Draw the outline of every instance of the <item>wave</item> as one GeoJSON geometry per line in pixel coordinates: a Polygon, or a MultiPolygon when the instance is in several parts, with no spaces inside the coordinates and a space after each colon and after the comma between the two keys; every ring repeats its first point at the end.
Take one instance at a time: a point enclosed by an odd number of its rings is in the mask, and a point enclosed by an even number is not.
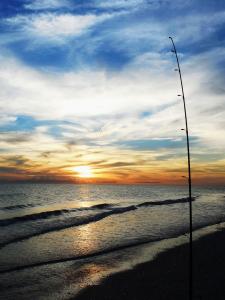
{"type": "MultiPolygon", "coordinates": [[[[147,206],[164,205],[170,205],[178,203],[185,203],[189,202],[189,197],[185,197],[187,198],[173,199],[174,200],[170,199],[162,201],[158,201],[146,202],[139,204],[138,207],[147,206]]],[[[192,201],[193,201],[198,197],[192,197],[192,201]]]]}
{"type": "Polygon", "coordinates": [[[108,254],[117,251],[123,250],[128,248],[146,244],[152,242],[156,242],[164,239],[156,239],[154,240],[147,240],[136,242],[129,244],[114,247],[97,252],[93,253],[75,256],[50,260],[49,261],[39,262],[27,265],[17,266],[13,268],[4,270],[0,270],[0,274],[3,274],[26,269],[48,265],[59,263],[67,262],[70,261],[74,261],[96,257],[106,254],[108,254]]]}
{"type": "Polygon", "coordinates": [[[12,243],[21,241],[36,236],[46,233],[50,232],[57,231],[76,226],[79,226],[88,224],[92,222],[96,222],[109,216],[115,214],[119,214],[127,212],[133,210],[138,209],[134,206],[129,206],[131,207],[121,207],[117,208],[114,210],[110,210],[95,214],[96,215],[90,215],[79,217],[78,215],[76,218],[72,218],[66,219],[60,223],[60,222],[56,221],[51,224],[42,224],[42,228],[41,228],[39,223],[35,229],[32,225],[32,230],[36,229],[36,231],[34,232],[30,232],[26,233],[22,232],[22,235],[14,238],[10,238],[4,242],[0,243],[0,248],[12,243]]]}
{"type": "MultiPolygon", "coordinates": [[[[102,203],[104,204],[98,204],[90,207],[67,209],[49,211],[17,217],[6,219],[0,220],[0,224],[2,227],[11,226],[17,223],[31,222],[29,224],[33,225],[26,228],[22,227],[22,231],[18,231],[20,228],[18,225],[16,229],[17,230],[17,236],[8,236],[3,240],[5,241],[0,243],[0,248],[12,243],[18,242],[36,236],[50,232],[57,231],[76,226],[80,226],[99,221],[111,215],[117,214],[121,214],[144,207],[150,206],[161,205],[168,205],[180,203],[185,203],[190,200],[187,198],[183,198],[179,199],[148,202],[144,202],[136,205],[132,205],[123,207],[119,207],[112,204],[102,203]],[[81,211],[90,211],[85,215],[81,215],[75,213],[81,211]],[[67,216],[59,221],[58,217],[63,215],[67,216]],[[34,223],[36,221],[43,221],[41,222],[34,223]],[[46,222],[43,220],[47,219],[46,222]],[[57,217],[53,219],[52,217],[57,217]]],[[[16,231],[15,230],[11,230],[12,234],[16,231]]]]}
{"type": "MultiPolygon", "coordinates": [[[[141,240],[126,244],[117,246],[115,247],[108,248],[97,252],[80,255],[67,257],[63,258],[54,259],[46,261],[38,262],[30,264],[19,266],[14,267],[9,269],[0,270],[0,274],[4,274],[27,269],[49,265],[68,262],[71,261],[75,261],[93,258],[103,255],[104,255],[118,251],[128,249],[132,247],[135,247],[155,242],[157,242],[171,238],[176,238],[181,236],[187,234],[188,230],[181,230],[176,233],[176,234],[166,237],[160,238],[156,238],[141,240]]],[[[225,222],[225,219],[216,222],[212,222],[208,224],[200,225],[196,226],[193,230],[195,231],[206,227],[220,224],[225,222]]],[[[188,239],[187,242],[188,244],[188,239]]]]}
{"type": "MultiPolygon", "coordinates": [[[[40,204],[33,204],[29,203],[27,204],[23,204],[15,205],[0,207],[0,210],[6,211],[10,210],[14,210],[21,209],[30,208],[42,205],[40,204]]],[[[99,204],[92,206],[93,210],[95,208],[105,208],[109,206],[109,204],[103,203],[104,204],[99,204]]],[[[76,209],[79,210],[79,209],[80,208],[76,209]]],[[[83,209],[82,207],[81,210],[83,209]]]]}
{"type": "Polygon", "coordinates": [[[21,209],[33,207],[37,206],[37,204],[22,204],[18,205],[14,205],[2,207],[1,206],[0,210],[12,210],[21,209]]]}
{"type": "MultiPolygon", "coordinates": [[[[7,226],[16,223],[31,221],[49,218],[54,217],[73,212],[78,211],[90,210],[101,209],[108,209],[113,207],[113,204],[103,203],[102,204],[98,204],[93,206],[80,208],[66,209],[48,211],[37,213],[20,216],[7,219],[4,219],[0,220],[0,226],[7,226]]],[[[175,204],[180,203],[185,203],[189,201],[189,198],[181,198],[179,199],[170,200],[158,201],[144,202],[139,204],[125,207],[121,207],[113,208],[117,211],[121,211],[124,212],[124,210],[136,209],[140,207],[146,206],[167,205],[175,204]]],[[[25,206],[23,205],[17,205],[20,208],[25,206]]],[[[192,201],[196,200],[192,197],[192,201]]]]}
{"type": "Polygon", "coordinates": [[[28,196],[24,193],[22,192],[19,192],[15,193],[0,193],[0,198],[4,198],[2,199],[6,198],[10,198],[9,197],[11,198],[13,197],[24,196],[28,196]]]}
{"type": "Polygon", "coordinates": [[[104,203],[105,204],[100,204],[89,207],[78,208],[68,209],[64,209],[58,210],[48,211],[37,213],[25,215],[17,217],[10,218],[8,219],[4,219],[0,220],[0,226],[6,226],[17,223],[31,221],[44,219],[52,217],[56,217],[64,214],[73,212],[77,211],[81,211],[99,209],[106,209],[111,207],[113,205],[104,203]]]}
{"type": "Polygon", "coordinates": [[[12,224],[17,223],[23,222],[36,220],[48,218],[52,216],[58,216],[63,214],[64,213],[70,212],[73,210],[69,210],[65,209],[63,210],[59,210],[49,211],[38,213],[26,215],[21,216],[17,217],[10,218],[8,219],[4,219],[0,220],[0,226],[7,226],[12,224]]]}

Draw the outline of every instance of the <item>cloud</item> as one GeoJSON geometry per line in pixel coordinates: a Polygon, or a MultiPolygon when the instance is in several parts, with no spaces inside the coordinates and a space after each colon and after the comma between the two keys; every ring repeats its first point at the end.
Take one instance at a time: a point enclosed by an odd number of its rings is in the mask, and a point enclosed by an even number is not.
{"type": "Polygon", "coordinates": [[[0,115],[0,126],[8,124],[16,121],[16,117],[14,116],[9,116],[6,114],[2,114],[4,115],[0,115]]]}
{"type": "Polygon", "coordinates": [[[201,40],[206,41],[207,37],[213,36],[216,31],[224,26],[225,20],[225,11],[216,11],[218,12],[199,13],[189,14],[183,17],[178,17],[171,21],[168,27],[171,33],[172,33],[176,36],[178,41],[188,44],[194,43],[201,40]]]}
{"type": "Polygon", "coordinates": [[[100,115],[117,114],[123,113],[128,107],[131,113],[137,110],[156,108],[174,101],[174,89],[176,85],[174,80],[163,74],[156,75],[154,71],[150,72],[142,71],[135,72],[132,70],[122,72],[118,74],[111,74],[104,71],[91,71],[71,72],[55,75],[48,72],[38,71],[25,66],[14,59],[7,59],[4,57],[1,61],[0,72],[1,84],[1,94],[0,103],[3,113],[12,113],[16,115],[24,114],[33,116],[35,118],[56,120],[55,119],[75,120],[77,118],[100,115]],[[166,97],[160,90],[161,84],[164,80],[167,93],[166,97]],[[150,85],[149,78],[152,78],[150,85]]]}
{"type": "Polygon", "coordinates": [[[14,27],[18,31],[24,32],[29,35],[33,36],[36,38],[49,38],[53,40],[57,40],[64,37],[70,37],[80,35],[93,26],[108,19],[112,17],[112,15],[108,14],[95,15],[95,14],[76,15],[68,13],[67,14],[45,13],[40,13],[42,14],[19,15],[9,18],[5,20],[6,24],[14,27]]]}
{"type": "Polygon", "coordinates": [[[0,167],[0,174],[4,173],[9,174],[22,174],[26,173],[25,171],[17,168],[11,167],[0,167]]]}
{"type": "Polygon", "coordinates": [[[70,1],[64,0],[34,0],[32,1],[26,1],[29,2],[24,5],[25,9],[36,10],[53,9],[66,7],[70,7],[71,4],[70,1]]]}
{"type": "Polygon", "coordinates": [[[118,51],[128,53],[133,57],[146,54],[147,50],[153,54],[157,54],[169,47],[168,37],[171,35],[173,36],[178,45],[178,51],[180,48],[184,52],[191,52],[193,55],[196,50],[202,52],[206,46],[206,49],[214,48],[214,41],[218,46],[218,39],[215,39],[215,34],[223,28],[225,21],[225,11],[205,12],[193,12],[190,14],[188,10],[178,14],[162,12],[162,17],[155,15],[154,11],[148,7],[146,9],[146,13],[143,13],[143,8],[139,11],[132,13],[125,18],[121,18],[112,24],[109,35],[108,27],[100,29],[98,36],[97,43],[107,43],[118,51]]]}
{"type": "Polygon", "coordinates": [[[9,162],[15,165],[16,166],[24,166],[29,163],[29,160],[23,156],[21,155],[11,155],[13,156],[8,156],[7,158],[8,162],[9,162]]]}
{"type": "Polygon", "coordinates": [[[18,144],[29,141],[30,138],[28,134],[19,132],[17,133],[15,133],[1,132],[0,137],[0,143],[7,143],[15,145],[18,144]]]}
{"type": "Polygon", "coordinates": [[[148,0],[113,0],[115,1],[107,0],[102,0],[84,1],[87,3],[82,3],[82,5],[76,1],[74,2],[70,0],[27,0],[27,3],[23,6],[27,9],[34,10],[56,9],[65,8],[72,9],[76,7],[91,8],[95,8],[95,9],[99,8],[104,9],[119,9],[128,10],[139,9],[149,7],[152,9],[158,9],[162,7],[167,7],[180,8],[189,5],[193,1],[187,0],[177,0],[172,2],[167,0],[156,0],[152,1],[148,0]]]}
{"type": "MultiPolygon", "coordinates": [[[[37,127],[34,139],[43,139],[43,145],[52,141],[53,149],[42,147],[41,152],[55,150],[54,145],[61,142],[67,145],[71,150],[75,146],[87,145],[95,147],[103,145],[107,146],[115,144],[120,148],[125,141],[135,140],[170,139],[175,141],[182,138],[183,134],[179,129],[184,127],[182,102],[176,96],[180,89],[177,75],[173,70],[173,66],[167,55],[163,56],[157,55],[157,65],[151,63],[155,60],[155,56],[150,53],[138,59],[125,70],[115,73],[109,73],[105,71],[92,71],[70,72],[58,74],[52,74],[48,72],[38,71],[25,66],[14,59],[4,57],[1,62],[0,69],[0,104],[2,117],[6,115],[13,120],[18,115],[27,115],[39,120],[57,120],[61,122],[67,121],[71,123],[63,123],[56,125],[60,136],[54,137],[54,132],[50,131],[51,124],[37,127]]],[[[194,149],[201,146],[210,149],[224,149],[225,143],[220,137],[224,135],[225,124],[224,119],[224,92],[222,88],[219,93],[215,91],[224,86],[220,71],[214,69],[215,57],[218,63],[224,60],[223,48],[219,48],[194,57],[182,63],[191,136],[196,140],[192,142],[194,149]],[[215,81],[215,77],[221,79],[215,81]]],[[[28,138],[26,134],[17,135],[7,134],[7,142],[14,141],[18,143],[28,138]]]]}
{"type": "Polygon", "coordinates": [[[161,8],[165,8],[169,7],[177,9],[185,6],[190,5],[191,0],[177,0],[170,2],[172,1],[164,0],[156,0],[150,1],[152,0],[113,0],[115,1],[107,0],[97,0],[94,2],[96,7],[98,7],[108,9],[147,9],[151,9],[155,10],[161,8]]]}
{"type": "Polygon", "coordinates": [[[145,3],[147,1],[143,0],[116,0],[112,1],[108,0],[99,0],[101,1],[96,1],[96,3],[95,3],[97,7],[106,8],[131,8],[136,7],[145,3]]]}
{"type": "Polygon", "coordinates": [[[93,167],[97,179],[107,177],[113,182],[120,182],[125,178],[139,182],[160,181],[160,175],[168,173],[167,178],[173,173],[178,178],[186,169],[186,153],[184,132],[180,130],[184,125],[183,102],[176,96],[181,92],[177,73],[172,71],[176,66],[174,58],[170,51],[168,35],[172,34],[177,42],[183,73],[191,139],[191,149],[193,168],[197,174],[201,170],[207,174],[211,172],[217,175],[223,171],[225,142],[221,137],[225,134],[224,107],[225,85],[223,65],[225,57],[220,30],[225,22],[224,10],[198,10],[192,1],[147,1],[143,0],[87,1],[83,4],[79,1],[42,0],[25,2],[26,12],[17,10],[17,14],[2,20],[0,71],[0,139],[2,174],[23,176],[55,178],[75,175],[67,171],[75,166],[88,165],[93,167]],[[68,60],[70,67],[69,72],[65,65],[68,60]],[[47,62],[51,61],[51,70],[47,62]],[[222,43],[218,46],[221,37],[222,43]]]}

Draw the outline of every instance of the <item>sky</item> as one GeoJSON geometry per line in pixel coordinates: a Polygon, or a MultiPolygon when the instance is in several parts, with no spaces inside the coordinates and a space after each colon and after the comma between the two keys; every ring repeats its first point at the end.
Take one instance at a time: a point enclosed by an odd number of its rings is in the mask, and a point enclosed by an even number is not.
{"type": "Polygon", "coordinates": [[[171,43],[168,37],[172,36],[176,44],[183,75],[190,135],[193,180],[195,184],[225,184],[225,21],[225,0],[85,0],[1,0],[0,5],[0,181],[54,182],[140,184],[186,184],[187,166],[185,132],[180,129],[185,127],[182,99],[176,96],[180,93],[180,87],[175,58],[171,50],[171,43]]]}

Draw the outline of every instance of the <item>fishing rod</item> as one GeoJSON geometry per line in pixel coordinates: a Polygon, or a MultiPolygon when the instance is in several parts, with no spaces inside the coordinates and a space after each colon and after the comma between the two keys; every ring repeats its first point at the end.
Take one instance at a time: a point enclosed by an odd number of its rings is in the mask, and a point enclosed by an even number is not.
{"type": "Polygon", "coordinates": [[[177,69],[174,70],[179,72],[179,76],[181,88],[182,95],[177,96],[182,97],[184,110],[185,124],[186,138],[187,150],[188,170],[188,177],[189,197],[189,300],[192,300],[193,296],[193,243],[192,232],[193,228],[192,223],[192,191],[191,172],[190,153],[189,136],[188,125],[186,108],[186,104],[184,91],[184,87],[183,83],[182,76],[179,59],[178,56],[175,44],[172,37],[168,37],[171,41],[173,48],[171,51],[176,55],[177,69]]]}

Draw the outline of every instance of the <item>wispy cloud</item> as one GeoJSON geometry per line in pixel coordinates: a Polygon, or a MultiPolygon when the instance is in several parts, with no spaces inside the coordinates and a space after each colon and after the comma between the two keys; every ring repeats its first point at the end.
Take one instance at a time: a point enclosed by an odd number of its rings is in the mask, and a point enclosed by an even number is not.
{"type": "Polygon", "coordinates": [[[95,15],[95,14],[76,15],[67,13],[66,14],[46,13],[40,13],[42,14],[22,15],[18,15],[14,17],[6,19],[6,22],[17,30],[24,32],[29,36],[30,35],[36,38],[47,38],[56,41],[63,37],[70,37],[80,35],[93,26],[108,19],[112,17],[112,15],[108,14],[95,15]]]}
{"type": "Polygon", "coordinates": [[[36,10],[53,9],[66,7],[70,7],[71,3],[71,1],[67,0],[28,0],[27,3],[25,3],[24,7],[27,9],[36,10]]]}
{"type": "MultiPolygon", "coordinates": [[[[117,74],[100,71],[71,72],[58,75],[34,70],[14,60],[4,58],[0,66],[1,89],[1,112],[3,120],[7,116],[6,123],[9,117],[14,118],[18,115],[27,115],[40,120],[54,120],[69,121],[77,124],[71,125],[62,124],[58,128],[62,138],[69,141],[73,140],[80,143],[110,144],[128,140],[167,138],[174,139],[182,137],[179,129],[183,127],[183,117],[182,106],[176,96],[176,91],[179,92],[179,87],[175,72],[172,71],[172,61],[166,62],[158,56],[158,63],[156,67],[150,63],[151,71],[137,64],[117,74]],[[142,116],[142,112],[148,112],[146,116],[142,116]],[[161,61],[163,66],[157,68],[161,61]],[[19,74],[16,78],[13,74],[19,74]]],[[[216,54],[218,62],[223,59],[223,52],[221,48],[184,63],[184,77],[188,103],[188,109],[192,134],[209,147],[224,147],[219,135],[213,135],[214,131],[223,135],[224,128],[223,107],[224,92],[216,93],[214,88],[210,90],[210,84],[217,75],[213,68],[212,59],[216,54]],[[198,68],[195,64],[198,59],[198,68]]],[[[41,126],[38,132],[48,132],[48,128],[41,126]]],[[[148,64],[148,56],[146,56],[146,64],[148,64]]]]}
{"type": "Polygon", "coordinates": [[[158,9],[162,7],[169,7],[180,8],[190,4],[190,0],[178,0],[171,2],[173,1],[163,0],[152,0],[154,1],[148,0],[117,0],[113,1],[109,0],[96,0],[94,2],[97,8],[98,7],[104,8],[125,9],[129,9],[133,8],[140,9],[144,8],[144,9],[148,8],[153,9],[158,9]]]}
{"type": "Polygon", "coordinates": [[[95,2],[95,3],[97,7],[108,8],[129,8],[136,7],[145,3],[147,1],[143,0],[128,0],[130,1],[124,0],[117,0],[113,1],[107,0],[106,1],[102,0],[99,0],[95,2]]]}

